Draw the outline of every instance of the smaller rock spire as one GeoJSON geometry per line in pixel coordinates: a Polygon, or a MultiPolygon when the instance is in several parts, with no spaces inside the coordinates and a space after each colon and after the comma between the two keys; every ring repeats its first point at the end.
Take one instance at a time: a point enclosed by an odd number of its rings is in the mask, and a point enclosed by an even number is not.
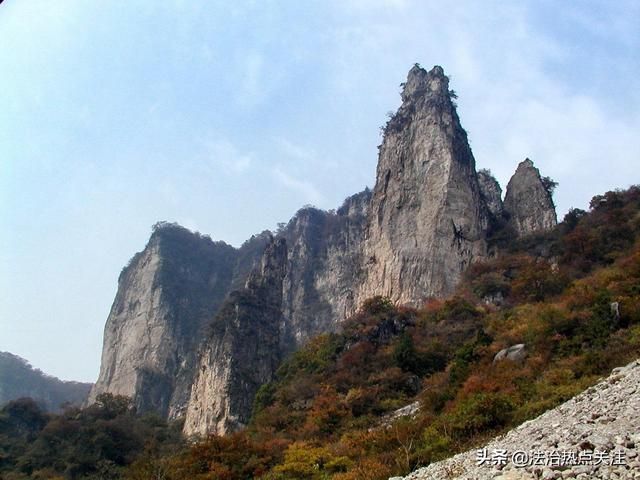
{"type": "Polygon", "coordinates": [[[521,236],[536,232],[547,231],[555,227],[557,223],[556,212],[551,193],[545,185],[539,171],[530,159],[526,158],[518,166],[516,171],[510,180],[507,187],[504,204],[504,208],[510,216],[510,222],[517,233],[521,236]]]}
{"type": "Polygon", "coordinates": [[[478,171],[478,180],[481,193],[490,212],[495,218],[501,218],[504,212],[504,209],[502,199],[502,190],[497,180],[488,169],[482,169],[478,171]]]}

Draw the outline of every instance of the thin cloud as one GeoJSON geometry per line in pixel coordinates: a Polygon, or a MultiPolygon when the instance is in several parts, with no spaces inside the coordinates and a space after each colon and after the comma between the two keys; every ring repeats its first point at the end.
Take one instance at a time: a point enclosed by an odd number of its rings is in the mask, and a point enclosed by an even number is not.
{"type": "Polygon", "coordinates": [[[248,172],[253,162],[253,154],[241,152],[234,144],[227,140],[223,139],[209,140],[201,141],[205,150],[204,158],[206,163],[204,164],[210,169],[216,170],[221,170],[228,174],[234,174],[239,175],[248,172]]]}
{"type": "Polygon", "coordinates": [[[319,191],[315,185],[308,181],[299,179],[284,171],[280,166],[277,166],[271,171],[274,178],[279,184],[292,191],[302,196],[304,202],[316,205],[321,204],[324,200],[324,196],[319,191]]]}
{"type": "Polygon", "coordinates": [[[316,156],[315,152],[311,149],[296,144],[285,138],[280,137],[275,139],[275,142],[278,148],[287,156],[297,160],[306,161],[311,161],[315,160],[316,156]]]}

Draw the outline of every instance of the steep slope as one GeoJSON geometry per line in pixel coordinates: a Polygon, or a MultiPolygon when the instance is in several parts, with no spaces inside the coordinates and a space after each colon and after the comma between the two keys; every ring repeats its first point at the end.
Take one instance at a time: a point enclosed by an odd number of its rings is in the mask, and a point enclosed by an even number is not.
{"type": "Polygon", "coordinates": [[[48,411],[57,411],[64,404],[82,405],[85,401],[92,385],[88,383],[65,381],[45,374],[41,371],[32,367],[25,359],[7,352],[0,352],[0,406],[12,400],[24,397],[29,397],[44,405],[48,411]]]}
{"type": "MultiPolygon", "coordinates": [[[[118,291],[106,323],[100,375],[89,397],[89,403],[93,402],[99,393],[108,392],[132,397],[139,411],[155,410],[171,418],[183,415],[193,380],[199,342],[204,328],[211,320],[211,313],[218,309],[234,281],[234,273],[240,277],[246,270],[246,265],[238,265],[238,250],[221,242],[217,242],[173,224],[161,224],[155,230],[144,250],[136,254],[120,276],[118,291]]],[[[265,241],[260,237],[255,237],[254,244],[265,241]]],[[[254,263],[250,257],[243,262],[254,263]]]]}
{"type": "Polygon", "coordinates": [[[504,208],[502,200],[502,190],[497,180],[492,176],[491,172],[485,169],[478,170],[478,179],[481,193],[490,213],[495,217],[498,218],[502,217],[504,213],[504,208]]]}
{"type": "Polygon", "coordinates": [[[482,258],[486,253],[487,208],[481,195],[475,168],[475,161],[468,144],[466,132],[462,129],[449,89],[449,80],[438,65],[428,72],[416,65],[410,71],[402,93],[402,105],[386,126],[383,142],[380,149],[376,181],[370,208],[368,234],[364,244],[365,268],[364,281],[358,295],[358,302],[375,295],[385,295],[395,302],[417,304],[431,296],[441,297],[452,292],[465,268],[475,259],[482,258]]]}
{"type": "Polygon", "coordinates": [[[186,435],[214,433],[223,434],[243,428],[249,420],[254,396],[261,385],[271,380],[280,361],[279,348],[283,279],[285,274],[287,254],[286,240],[280,239],[268,245],[257,269],[248,278],[245,288],[232,293],[220,310],[211,328],[210,336],[199,360],[197,372],[186,414],[184,430],[186,435]]]}
{"type": "Polygon", "coordinates": [[[407,476],[404,480],[439,480],[443,479],[478,480],[488,479],[505,480],[522,480],[568,478],[611,479],[636,479],[640,477],[640,417],[638,413],[640,409],[640,361],[636,360],[625,367],[615,368],[609,376],[580,395],[497,438],[481,448],[466,452],[416,471],[407,476]],[[533,464],[533,452],[539,452],[543,455],[541,463],[533,464]],[[527,458],[517,453],[515,465],[512,457],[515,451],[524,452],[527,458]],[[508,452],[503,461],[497,452],[508,452]],[[478,460],[486,454],[486,459],[480,466],[478,460]]]}
{"type": "Polygon", "coordinates": [[[187,435],[214,433],[222,434],[244,427],[249,419],[255,394],[259,386],[271,380],[281,359],[317,334],[335,330],[340,322],[354,307],[353,291],[358,279],[363,228],[371,192],[366,190],[347,199],[337,212],[326,212],[313,208],[301,209],[272,243],[266,249],[261,260],[244,289],[233,291],[217,315],[213,332],[204,344],[197,376],[191,393],[184,430],[187,435]]]}
{"type": "Polygon", "coordinates": [[[366,224],[371,193],[368,189],[346,199],[341,207],[334,213],[311,208],[301,209],[289,223],[282,233],[288,244],[288,268],[283,287],[283,319],[281,343],[284,352],[289,352],[297,348],[310,338],[320,333],[336,330],[341,321],[353,312],[357,306],[355,298],[361,275],[363,236],[366,224]]]}
{"type": "Polygon", "coordinates": [[[507,187],[504,204],[504,208],[510,216],[509,221],[516,232],[521,236],[552,229],[557,223],[556,213],[549,187],[545,185],[539,171],[528,158],[519,164],[516,171],[510,180],[507,187]]]}

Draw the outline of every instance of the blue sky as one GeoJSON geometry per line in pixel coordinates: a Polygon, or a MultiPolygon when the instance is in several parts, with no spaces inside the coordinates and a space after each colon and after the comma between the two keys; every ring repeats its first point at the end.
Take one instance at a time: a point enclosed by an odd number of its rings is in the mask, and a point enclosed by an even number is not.
{"type": "Polygon", "coordinates": [[[373,186],[380,126],[386,122],[386,112],[399,107],[399,87],[413,63],[443,66],[459,96],[459,111],[479,168],[490,168],[504,186],[519,161],[530,156],[543,173],[560,182],[555,197],[561,217],[571,206],[586,208],[591,195],[639,182],[640,86],[640,1],[515,1],[455,2],[396,0],[274,1],[229,2],[192,0],[155,1],[7,0],[0,5],[0,219],[4,227],[0,240],[0,348],[25,357],[38,367],[61,378],[93,381],[97,377],[104,325],[117,285],[117,274],[132,255],[143,248],[154,222],[169,219],[237,246],[252,234],[287,220],[305,203],[331,209],[366,185],[373,186]]]}

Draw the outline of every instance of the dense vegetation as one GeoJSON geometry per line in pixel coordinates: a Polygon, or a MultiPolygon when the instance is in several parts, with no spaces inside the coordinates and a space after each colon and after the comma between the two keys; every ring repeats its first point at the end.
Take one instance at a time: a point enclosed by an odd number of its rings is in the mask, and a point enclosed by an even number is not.
{"type": "Polygon", "coordinates": [[[60,415],[47,414],[32,400],[27,398],[12,401],[0,410],[0,478],[7,480],[20,479],[61,479],[66,478],[111,479],[121,478],[125,467],[141,456],[163,456],[175,451],[182,446],[179,426],[167,424],[154,415],[136,416],[129,399],[109,394],[101,394],[94,405],[84,409],[68,408],[60,415]]]}
{"type": "Polygon", "coordinates": [[[39,402],[42,407],[52,412],[59,411],[63,404],[71,404],[80,405],[85,401],[91,387],[90,383],[63,381],[48,375],[30,365],[25,359],[7,352],[0,352],[0,407],[8,402],[23,397],[30,397],[39,402]]]}
{"type": "Polygon", "coordinates": [[[44,417],[29,407],[12,404],[0,413],[0,472],[8,478],[37,478],[38,471],[70,478],[93,478],[166,479],[387,479],[477,444],[574,396],[613,368],[640,356],[640,187],[594,197],[589,212],[572,209],[554,232],[509,243],[498,258],[472,265],[454,298],[429,302],[420,309],[398,308],[383,298],[370,299],[339,333],[319,336],[283,363],[274,382],[262,387],[256,397],[252,423],[246,431],[225,437],[212,437],[194,444],[181,444],[172,428],[156,420],[136,417],[128,408],[118,408],[116,416],[104,414],[105,405],[70,411],[58,417],[44,417]],[[527,356],[523,361],[493,361],[498,350],[520,343],[526,344],[527,356]],[[389,413],[418,400],[421,409],[411,417],[393,419],[389,413]],[[104,465],[113,477],[99,473],[104,465]]]}

